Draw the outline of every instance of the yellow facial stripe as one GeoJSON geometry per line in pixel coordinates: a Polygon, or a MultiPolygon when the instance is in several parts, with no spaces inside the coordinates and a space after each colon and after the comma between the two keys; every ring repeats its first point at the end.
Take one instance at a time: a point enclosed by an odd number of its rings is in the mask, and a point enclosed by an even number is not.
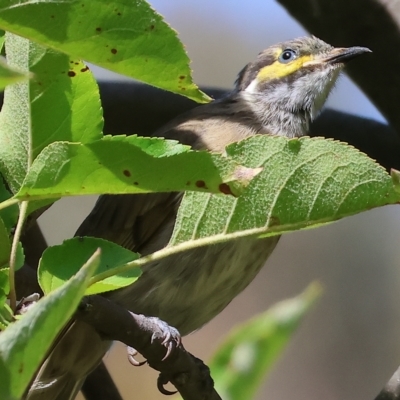
{"type": "MultiPolygon", "coordinates": [[[[306,55],[297,58],[290,62],[286,64],[276,61],[272,64],[261,68],[257,76],[257,80],[260,82],[268,81],[273,79],[277,79],[285,77],[293,73],[298,70],[307,62],[312,61],[314,57],[311,55],[306,55]]],[[[277,55],[278,57],[282,51],[281,49],[277,55]]]]}

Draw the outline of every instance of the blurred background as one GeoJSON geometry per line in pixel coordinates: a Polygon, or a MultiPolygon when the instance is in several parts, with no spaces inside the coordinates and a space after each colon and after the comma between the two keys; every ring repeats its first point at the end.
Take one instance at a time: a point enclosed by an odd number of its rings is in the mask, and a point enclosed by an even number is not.
{"type": "MultiPolygon", "coordinates": [[[[398,239],[400,232],[400,217],[398,207],[384,207],[352,217],[322,228],[285,235],[260,275],[223,313],[201,330],[184,339],[185,348],[206,362],[222,337],[235,325],[266,309],[275,302],[298,294],[312,281],[317,280],[323,284],[324,295],[305,320],[267,378],[257,398],[282,400],[294,397],[298,400],[314,399],[335,400],[373,399],[400,363],[400,327],[399,308],[400,276],[398,269],[400,258],[398,239]]],[[[200,85],[231,88],[238,72],[263,49],[274,43],[308,33],[273,0],[219,1],[152,0],[151,4],[178,33],[191,58],[195,82],[200,85]]],[[[155,386],[157,374],[148,367],[134,368],[127,362],[125,347],[117,343],[106,357],[106,361],[125,399],[162,399],[155,386]]],[[[56,244],[73,235],[77,227],[90,210],[96,199],[88,198],[61,200],[39,219],[49,244],[56,244]]],[[[382,121],[383,117],[360,91],[347,77],[342,76],[328,103],[329,107],[382,121]]],[[[94,69],[98,79],[125,79],[117,75],[94,69]]]]}

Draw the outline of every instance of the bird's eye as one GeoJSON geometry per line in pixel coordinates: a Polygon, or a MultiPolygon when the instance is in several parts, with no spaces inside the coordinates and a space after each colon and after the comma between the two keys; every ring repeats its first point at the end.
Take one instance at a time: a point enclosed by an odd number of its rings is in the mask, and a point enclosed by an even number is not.
{"type": "Polygon", "coordinates": [[[280,55],[278,59],[279,62],[283,63],[287,63],[291,61],[297,57],[297,53],[294,50],[290,49],[285,49],[280,55]]]}

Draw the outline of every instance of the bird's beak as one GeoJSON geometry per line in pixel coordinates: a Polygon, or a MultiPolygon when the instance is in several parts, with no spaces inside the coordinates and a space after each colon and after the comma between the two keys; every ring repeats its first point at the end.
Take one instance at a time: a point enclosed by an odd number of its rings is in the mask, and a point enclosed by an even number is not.
{"type": "Polygon", "coordinates": [[[331,64],[344,63],[364,53],[372,52],[371,50],[365,47],[351,47],[349,48],[335,48],[327,54],[322,57],[321,62],[331,64]]]}

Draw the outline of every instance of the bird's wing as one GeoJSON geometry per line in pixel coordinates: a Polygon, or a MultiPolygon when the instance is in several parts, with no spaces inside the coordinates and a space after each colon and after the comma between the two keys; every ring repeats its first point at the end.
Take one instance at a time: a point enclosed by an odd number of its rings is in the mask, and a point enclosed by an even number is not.
{"type": "Polygon", "coordinates": [[[157,250],[165,246],[171,236],[176,214],[182,195],[177,193],[147,193],[149,194],[104,195],[99,198],[93,210],[77,230],[76,236],[93,236],[112,241],[132,251],[136,251],[144,255],[157,250]]]}
{"type": "MultiPolygon", "coordinates": [[[[167,244],[172,233],[177,211],[182,197],[182,193],[149,193],[151,194],[119,195],[101,195],[93,210],[76,232],[76,236],[93,236],[112,241],[124,247],[145,255],[160,249],[167,244]]],[[[261,127],[250,124],[253,119],[249,110],[241,110],[234,100],[226,99],[222,101],[218,101],[198,107],[176,118],[155,133],[154,136],[177,140],[196,149],[206,149],[218,152],[223,152],[226,145],[252,135],[260,131],[261,127]]]]}

